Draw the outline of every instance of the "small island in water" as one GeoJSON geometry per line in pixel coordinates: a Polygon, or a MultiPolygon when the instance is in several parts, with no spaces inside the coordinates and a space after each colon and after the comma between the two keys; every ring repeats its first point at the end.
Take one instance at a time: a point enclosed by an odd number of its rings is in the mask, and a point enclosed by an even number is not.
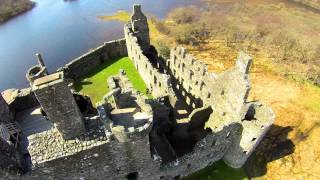
{"type": "Polygon", "coordinates": [[[0,24],[7,21],[8,20],[29,10],[31,9],[35,6],[35,2],[33,2],[29,0],[0,0],[0,24]]]}

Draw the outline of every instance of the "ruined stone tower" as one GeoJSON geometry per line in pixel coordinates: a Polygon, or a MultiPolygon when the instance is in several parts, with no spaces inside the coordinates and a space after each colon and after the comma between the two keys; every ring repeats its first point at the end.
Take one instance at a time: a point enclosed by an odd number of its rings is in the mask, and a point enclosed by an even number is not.
{"type": "Polygon", "coordinates": [[[59,132],[63,135],[64,139],[70,139],[85,133],[85,129],[82,115],[72,94],[64,77],[64,72],[59,72],[54,74],[53,74],[39,78],[34,80],[32,88],[40,104],[44,110],[50,120],[55,123],[59,132]]]}
{"type": "Polygon", "coordinates": [[[145,52],[149,49],[150,45],[149,29],[148,26],[147,17],[142,13],[141,9],[141,5],[134,5],[133,8],[133,13],[131,19],[132,30],[134,33],[134,34],[138,39],[138,41],[141,46],[143,52],[145,52]]]}

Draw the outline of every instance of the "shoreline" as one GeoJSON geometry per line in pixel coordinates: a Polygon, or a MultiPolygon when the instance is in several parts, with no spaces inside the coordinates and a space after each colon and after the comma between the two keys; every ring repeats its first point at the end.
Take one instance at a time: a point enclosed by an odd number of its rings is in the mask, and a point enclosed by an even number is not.
{"type": "Polygon", "coordinates": [[[30,4],[28,4],[21,10],[13,13],[6,17],[1,17],[0,15],[0,25],[4,24],[13,19],[28,12],[33,9],[36,5],[36,2],[32,1],[29,1],[30,4]]]}

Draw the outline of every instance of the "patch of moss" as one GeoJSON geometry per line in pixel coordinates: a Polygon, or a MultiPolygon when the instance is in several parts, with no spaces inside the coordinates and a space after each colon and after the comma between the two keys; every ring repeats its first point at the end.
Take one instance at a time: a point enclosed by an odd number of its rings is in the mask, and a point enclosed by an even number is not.
{"type": "Polygon", "coordinates": [[[126,73],[134,88],[142,93],[146,94],[146,86],[144,82],[139,73],[138,73],[129,57],[122,57],[124,58],[109,60],[94,70],[86,77],[77,82],[75,86],[76,90],[89,96],[94,104],[102,100],[103,96],[109,91],[107,84],[107,78],[110,76],[117,75],[120,69],[124,69],[126,73]]]}

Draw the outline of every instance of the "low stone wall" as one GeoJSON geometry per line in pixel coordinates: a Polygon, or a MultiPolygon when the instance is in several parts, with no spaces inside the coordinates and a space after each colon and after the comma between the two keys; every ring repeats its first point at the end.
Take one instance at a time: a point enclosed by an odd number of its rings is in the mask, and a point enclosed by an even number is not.
{"type": "Polygon", "coordinates": [[[65,71],[67,77],[72,79],[77,80],[84,77],[89,74],[89,73],[100,65],[107,61],[111,59],[127,56],[127,50],[126,43],[125,39],[120,39],[114,41],[106,42],[102,45],[96,48],[73,60],[60,69],[58,69],[58,71],[63,70],[65,71]]]}
{"type": "Polygon", "coordinates": [[[102,135],[96,134],[94,139],[84,135],[80,136],[76,139],[72,140],[64,140],[60,132],[55,128],[52,129],[41,133],[32,135],[28,137],[29,145],[28,149],[32,159],[32,163],[35,165],[45,162],[50,161],[55,159],[72,155],[82,151],[90,149],[94,147],[94,146],[98,146],[104,144],[108,142],[107,138],[103,135],[105,131],[100,131],[102,135]]]}
{"type": "Polygon", "coordinates": [[[78,179],[82,178],[97,179],[125,179],[128,174],[132,172],[137,172],[142,179],[149,179],[153,174],[159,170],[160,164],[159,162],[153,162],[150,152],[148,136],[144,136],[144,138],[134,141],[122,143],[117,142],[114,137],[110,138],[103,135],[104,131],[102,130],[100,134],[92,134],[88,136],[79,137],[79,139],[65,141],[56,129],[52,129],[50,130],[39,134],[33,135],[28,138],[30,143],[29,147],[29,151],[32,158],[32,161],[35,166],[32,173],[33,177],[43,178],[47,177],[62,179],[78,179]]]}

